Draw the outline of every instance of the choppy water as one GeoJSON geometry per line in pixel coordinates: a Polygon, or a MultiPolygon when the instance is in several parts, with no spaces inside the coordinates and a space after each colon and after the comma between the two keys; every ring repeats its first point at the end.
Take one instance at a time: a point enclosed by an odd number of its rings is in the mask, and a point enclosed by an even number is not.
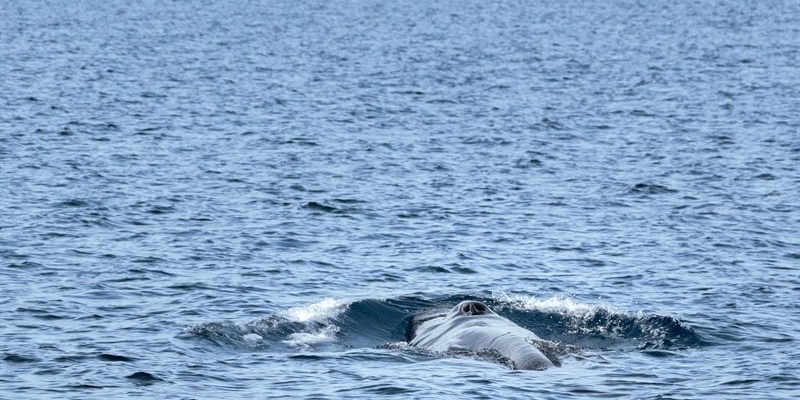
{"type": "Polygon", "coordinates": [[[0,398],[77,398],[432,398],[791,398],[800,394],[800,103],[800,5],[793,1],[670,2],[486,1],[301,1],[200,2],[0,1],[0,398]],[[485,301],[500,314],[556,343],[561,366],[544,371],[513,371],[480,355],[435,355],[405,346],[410,319],[417,313],[449,307],[468,297],[485,301]]]}

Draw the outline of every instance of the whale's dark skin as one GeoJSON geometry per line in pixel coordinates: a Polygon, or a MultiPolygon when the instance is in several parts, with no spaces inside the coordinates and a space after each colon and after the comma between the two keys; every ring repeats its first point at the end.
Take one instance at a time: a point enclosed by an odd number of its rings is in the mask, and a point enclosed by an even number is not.
{"type": "Polygon", "coordinates": [[[479,352],[484,351],[496,352],[512,369],[527,370],[543,370],[555,365],[533,344],[542,340],[532,332],[515,324],[509,320],[498,315],[483,303],[476,301],[464,301],[455,306],[448,314],[425,321],[419,324],[413,332],[410,345],[436,352],[467,351],[479,352]]]}

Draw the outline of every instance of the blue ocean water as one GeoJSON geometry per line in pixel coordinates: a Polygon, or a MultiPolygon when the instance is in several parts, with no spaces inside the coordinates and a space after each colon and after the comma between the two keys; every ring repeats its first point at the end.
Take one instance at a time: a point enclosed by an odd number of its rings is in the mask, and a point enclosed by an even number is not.
{"type": "Polygon", "coordinates": [[[93,1],[0,1],[0,399],[68,398],[488,398],[796,398],[800,392],[800,8],[797,1],[434,1],[93,1]],[[435,354],[407,346],[409,325],[418,313],[446,309],[465,299],[483,300],[498,313],[554,343],[560,366],[543,371],[513,371],[496,360],[476,354],[435,354]]]}

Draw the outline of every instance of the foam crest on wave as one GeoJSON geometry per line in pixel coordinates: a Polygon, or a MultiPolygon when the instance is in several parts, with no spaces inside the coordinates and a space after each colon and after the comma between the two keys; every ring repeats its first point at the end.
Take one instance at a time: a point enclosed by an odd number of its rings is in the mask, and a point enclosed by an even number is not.
{"type": "Polygon", "coordinates": [[[326,321],[335,318],[345,310],[352,302],[347,300],[339,300],[327,298],[322,301],[288,309],[285,314],[288,320],[298,322],[326,321]]]}
{"type": "Polygon", "coordinates": [[[275,346],[280,344],[296,349],[304,349],[336,341],[337,335],[340,329],[336,323],[337,317],[348,309],[352,301],[327,298],[320,301],[292,308],[245,323],[223,322],[206,322],[184,328],[183,334],[189,337],[196,337],[206,339],[223,347],[244,348],[255,350],[263,348],[271,348],[276,350],[282,346],[275,346]]]}
{"type": "Polygon", "coordinates": [[[632,346],[641,350],[656,350],[678,349],[705,345],[704,341],[691,327],[672,316],[650,315],[640,312],[627,312],[605,304],[587,304],[568,297],[555,297],[547,299],[540,299],[530,296],[501,294],[492,300],[510,318],[552,340],[590,348],[608,348],[632,346]]]}
{"type": "Polygon", "coordinates": [[[613,312],[618,313],[621,312],[608,305],[596,305],[579,302],[574,299],[569,297],[557,296],[545,299],[539,299],[534,296],[518,295],[511,295],[503,293],[495,299],[499,304],[512,308],[523,310],[533,310],[556,313],[564,313],[574,315],[583,315],[595,312],[599,309],[604,309],[613,312]]]}
{"type": "Polygon", "coordinates": [[[340,328],[332,321],[348,308],[352,301],[327,298],[322,301],[288,309],[285,313],[286,318],[290,321],[303,323],[307,325],[305,330],[298,332],[291,333],[288,338],[282,341],[284,343],[293,348],[306,348],[336,341],[335,340],[340,328]]]}

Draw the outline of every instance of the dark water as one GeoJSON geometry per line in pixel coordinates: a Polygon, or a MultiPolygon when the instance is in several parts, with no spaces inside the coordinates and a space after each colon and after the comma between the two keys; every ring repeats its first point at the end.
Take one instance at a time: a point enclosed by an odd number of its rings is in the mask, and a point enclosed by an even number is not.
{"type": "Polygon", "coordinates": [[[800,390],[800,9],[797,1],[590,2],[548,1],[327,2],[310,0],[230,2],[0,1],[0,397],[11,399],[68,398],[442,398],[796,398],[800,390]],[[468,297],[485,301],[499,313],[555,343],[561,366],[544,371],[513,371],[481,355],[425,353],[404,344],[414,314],[449,307],[468,297]]]}

